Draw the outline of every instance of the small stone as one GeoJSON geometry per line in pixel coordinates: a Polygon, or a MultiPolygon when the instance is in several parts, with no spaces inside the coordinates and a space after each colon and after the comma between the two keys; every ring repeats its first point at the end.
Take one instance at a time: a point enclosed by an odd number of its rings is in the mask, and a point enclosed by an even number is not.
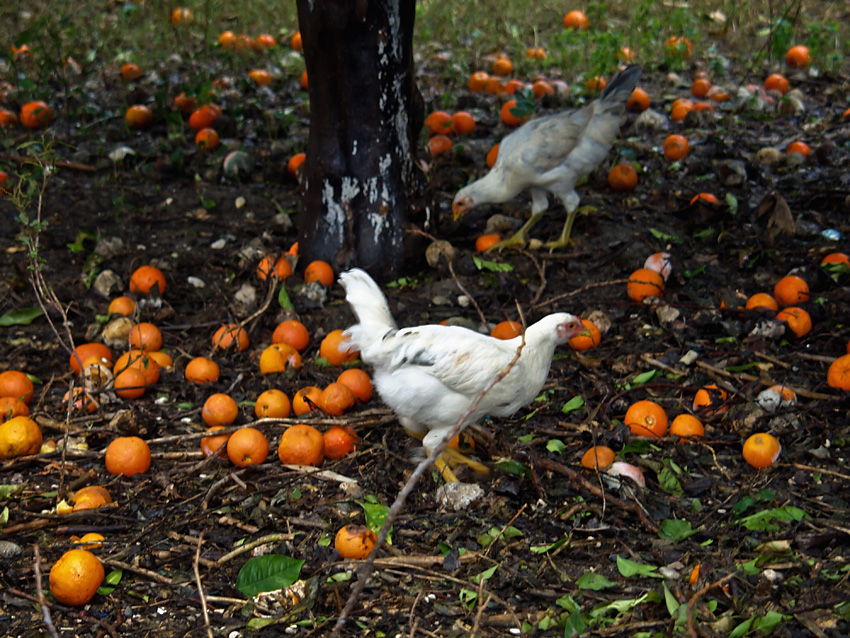
{"type": "Polygon", "coordinates": [[[123,290],[123,283],[121,278],[112,270],[103,270],[97,276],[93,284],[93,289],[101,296],[108,299],[115,293],[123,290]]]}
{"type": "Polygon", "coordinates": [[[440,508],[449,511],[458,511],[467,509],[476,501],[480,500],[484,495],[484,491],[480,485],[457,482],[453,482],[442,485],[437,491],[435,497],[440,508]]]}

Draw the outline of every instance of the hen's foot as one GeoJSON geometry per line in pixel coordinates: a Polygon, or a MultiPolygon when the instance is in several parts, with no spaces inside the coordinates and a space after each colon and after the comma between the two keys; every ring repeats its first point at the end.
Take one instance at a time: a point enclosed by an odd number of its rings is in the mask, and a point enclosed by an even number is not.
{"type": "Polygon", "coordinates": [[[532,214],[528,221],[511,237],[499,242],[488,249],[486,253],[493,251],[500,251],[506,248],[521,249],[525,247],[528,242],[527,236],[532,227],[536,225],[544,214],[540,213],[532,214]]]}
{"type": "Polygon", "coordinates": [[[573,224],[578,213],[589,214],[595,211],[595,207],[591,206],[585,206],[567,214],[564,226],[558,239],[546,243],[543,245],[551,251],[565,248],[573,243],[571,235],[573,224]]]}

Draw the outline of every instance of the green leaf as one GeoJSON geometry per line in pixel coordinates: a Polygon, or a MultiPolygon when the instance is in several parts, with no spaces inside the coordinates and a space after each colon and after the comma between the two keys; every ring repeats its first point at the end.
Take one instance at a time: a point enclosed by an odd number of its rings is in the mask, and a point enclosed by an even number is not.
{"type": "Polygon", "coordinates": [[[791,617],[792,616],[786,616],[776,611],[770,610],[764,616],[756,618],[753,623],[753,629],[766,633],[769,632],[777,626],[791,617]]]}
{"type": "Polygon", "coordinates": [[[558,598],[555,602],[556,605],[564,609],[569,612],[574,612],[581,609],[579,604],[569,595],[565,595],[558,598]]]}
{"type": "Polygon", "coordinates": [[[0,528],[5,527],[8,523],[10,515],[10,511],[7,505],[3,509],[0,513],[0,528]]]}
{"type": "Polygon", "coordinates": [[[663,490],[669,493],[679,494],[683,491],[680,483],[675,475],[669,467],[664,467],[657,475],[659,483],[663,490]]]}
{"type": "Polygon", "coordinates": [[[670,591],[664,582],[663,587],[665,602],[668,612],[674,619],[680,606],[680,603],[676,599],[674,595],[670,591]]]}
{"type": "Polygon", "coordinates": [[[662,232],[662,231],[652,228],[647,229],[655,238],[665,242],[682,243],[682,239],[674,235],[670,235],[662,232]]]}
{"type": "Polygon", "coordinates": [[[579,589],[584,589],[598,591],[616,586],[616,584],[600,574],[592,572],[586,572],[575,581],[579,589]]]}
{"type": "Polygon", "coordinates": [[[580,610],[575,610],[569,617],[565,623],[564,634],[564,638],[570,638],[581,635],[587,629],[587,625],[581,615],[580,610]]]}
{"type": "Polygon", "coordinates": [[[552,550],[558,549],[566,543],[568,539],[565,537],[551,544],[545,545],[532,546],[529,548],[532,553],[539,554],[545,553],[552,550]]]}
{"type": "MultiPolygon", "coordinates": [[[[366,525],[377,534],[380,531],[389,512],[389,507],[377,502],[356,501],[362,507],[365,513],[366,525]]],[[[391,528],[386,541],[391,544],[391,528]]],[[[370,501],[369,497],[367,497],[366,501],[370,501]]]]}
{"type": "Polygon", "coordinates": [[[565,444],[561,441],[557,439],[550,439],[547,443],[547,450],[553,453],[558,454],[562,453],[565,449],[565,444]]]}
{"type": "Polygon", "coordinates": [[[291,301],[286,288],[285,284],[282,283],[280,290],[278,294],[278,303],[281,308],[287,310],[293,311],[295,310],[294,306],[291,301]]]}
{"type": "Polygon", "coordinates": [[[116,569],[109,572],[106,577],[104,582],[105,582],[109,585],[118,585],[123,577],[123,570],[120,569],[116,569]]]}
{"type": "Polygon", "coordinates": [[[637,386],[642,385],[650,381],[661,374],[661,372],[656,370],[651,370],[646,372],[641,373],[634,377],[630,384],[633,386],[637,386]]]}
{"type": "Polygon", "coordinates": [[[18,484],[4,484],[0,486],[0,500],[4,500],[8,498],[18,492],[22,489],[22,485],[18,484]]]}
{"type": "Polygon", "coordinates": [[[765,510],[743,518],[738,521],[739,524],[752,531],[776,531],[780,529],[779,525],[774,521],[794,521],[799,522],[808,515],[802,510],[793,506],[784,506],[779,508],[765,510]]]}
{"type": "Polygon", "coordinates": [[[482,259],[474,255],[473,256],[473,262],[478,270],[487,270],[493,272],[512,272],[514,269],[513,265],[509,263],[499,263],[482,259]]]}
{"type": "Polygon", "coordinates": [[[249,559],[241,569],[236,580],[236,587],[244,596],[251,597],[263,592],[277,590],[291,585],[297,581],[304,561],[281,555],[266,555],[249,559]]]}
{"type": "Polygon", "coordinates": [[[730,192],[727,192],[725,197],[727,205],[729,206],[730,214],[734,216],[738,213],[739,206],[737,198],[730,192]]]}
{"type": "Polygon", "coordinates": [[[561,410],[562,413],[568,413],[577,410],[581,408],[585,405],[584,399],[580,396],[575,396],[565,403],[561,410]]]}
{"type": "Polygon", "coordinates": [[[523,475],[527,474],[528,470],[527,466],[520,462],[507,459],[509,460],[503,460],[497,461],[496,466],[499,469],[506,472],[517,475],[523,475]]]}
{"type": "Polygon", "coordinates": [[[498,568],[498,565],[495,565],[490,568],[486,570],[475,576],[471,579],[473,583],[478,584],[481,580],[485,581],[492,577],[498,568]]]}
{"type": "Polygon", "coordinates": [[[657,573],[657,567],[652,565],[644,564],[636,562],[618,555],[617,558],[617,566],[621,575],[627,578],[638,576],[648,576],[658,578],[663,578],[663,575],[657,573]]]}
{"type": "Polygon", "coordinates": [[[729,634],[729,638],[740,638],[749,633],[751,626],[753,622],[753,618],[750,618],[740,624],[733,629],[733,631],[729,634]]]}
{"type": "Polygon", "coordinates": [[[26,307],[12,310],[0,316],[0,327],[4,327],[16,325],[28,325],[37,318],[43,315],[43,310],[39,307],[26,307]]]}
{"type": "Polygon", "coordinates": [[[662,523],[658,533],[659,538],[667,540],[672,540],[676,542],[684,540],[698,532],[692,528],[691,522],[685,520],[669,519],[665,519],[662,523]]]}
{"type": "Polygon", "coordinates": [[[524,435],[517,437],[517,441],[524,443],[530,442],[534,437],[534,436],[531,432],[530,434],[524,435]]]}

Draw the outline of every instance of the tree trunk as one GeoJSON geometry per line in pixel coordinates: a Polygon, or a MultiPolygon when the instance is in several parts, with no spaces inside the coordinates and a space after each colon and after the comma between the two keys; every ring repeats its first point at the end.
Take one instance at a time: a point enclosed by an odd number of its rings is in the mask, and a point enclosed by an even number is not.
{"type": "Polygon", "coordinates": [[[418,172],[414,168],[416,140],[423,123],[423,102],[414,80],[412,45],[416,0],[296,0],[309,84],[311,124],[302,178],[304,197],[299,219],[301,252],[306,260],[322,259],[332,264],[337,271],[357,265],[383,281],[396,276],[401,267],[405,249],[405,233],[410,197],[418,172]]]}

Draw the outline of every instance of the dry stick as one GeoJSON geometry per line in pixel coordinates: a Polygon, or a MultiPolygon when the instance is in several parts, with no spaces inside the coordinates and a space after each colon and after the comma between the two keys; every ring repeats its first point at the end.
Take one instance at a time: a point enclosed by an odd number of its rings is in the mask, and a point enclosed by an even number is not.
{"type": "Polygon", "coordinates": [[[278,533],[261,537],[250,542],[242,545],[227,554],[220,557],[216,562],[220,566],[238,556],[250,551],[259,546],[270,543],[277,543],[282,541],[291,539],[292,535],[288,533],[278,533]]]}
{"type": "Polygon", "coordinates": [[[582,294],[587,291],[596,288],[608,286],[627,284],[629,280],[627,279],[619,279],[617,280],[611,280],[603,282],[596,282],[563,294],[551,298],[536,305],[535,307],[543,307],[554,303],[558,301],[576,296],[582,294]]]}
{"type": "Polygon", "coordinates": [[[540,264],[533,254],[526,250],[521,250],[520,252],[531,260],[537,271],[540,279],[540,285],[530,305],[533,307],[537,304],[545,289],[547,284],[547,280],[545,276],[545,264],[542,268],[540,264]]]}
{"type": "Polygon", "coordinates": [[[714,582],[706,585],[695,593],[688,601],[687,606],[687,627],[690,638],[697,638],[698,634],[693,615],[693,609],[697,601],[709,591],[714,588],[721,587],[734,577],[735,573],[733,572],[714,582]]]}
{"type": "MultiPolygon", "coordinates": [[[[702,361],[697,361],[696,365],[706,370],[727,378],[739,379],[750,382],[757,382],[764,386],[778,385],[775,381],[768,379],[762,378],[742,372],[736,373],[732,373],[702,361]]],[[[792,390],[798,395],[807,398],[821,400],[837,401],[841,399],[839,396],[814,392],[801,388],[783,383],[782,386],[792,390]]]]}
{"type": "Polygon", "coordinates": [[[197,546],[193,563],[193,569],[196,583],[201,604],[204,622],[208,638],[213,638],[214,635],[211,628],[206,597],[199,570],[200,554],[203,541],[203,533],[202,531],[197,540],[197,546]]]}
{"type": "Polygon", "coordinates": [[[156,572],[135,566],[125,562],[107,558],[102,561],[108,565],[114,567],[141,575],[157,583],[170,586],[180,585],[180,583],[164,576],[156,572]]]}
{"type": "Polygon", "coordinates": [[[494,546],[496,541],[504,534],[507,529],[523,512],[527,508],[528,503],[524,503],[514,516],[507,522],[499,532],[496,537],[491,540],[486,549],[484,555],[486,558],[489,553],[490,549],[494,546]]]}
{"type": "MultiPolygon", "coordinates": [[[[94,166],[70,162],[66,160],[55,159],[52,164],[57,167],[92,173],[96,172],[98,170],[94,166]]],[[[2,158],[7,161],[17,162],[19,165],[32,164],[39,164],[32,157],[3,153],[2,158]]]]}
{"type": "Polygon", "coordinates": [[[790,466],[801,470],[813,472],[817,473],[821,473],[833,476],[846,480],[850,481],[850,475],[844,474],[834,471],[822,468],[796,463],[792,463],[790,466]]]}
{"type": "Polygon", "coordinates": [[[410,627],[409,638],[414,638],[415,632],[414,619],[415,621],[414,612],[416,607],[419,601],[422,596],[422,592],[421,590],[417,592],[417,595],[411,607],[408,618],[409,618],[408,622],[410,627]]]}
{"type": "Polygon", "coordinates": [[[400,492],[391,507],[386,517],[375,544],[366,561],[359,570],[358,578],[334,627],[331,638],[339,638],[348,616],[365,588],[366,582],[374,568],[374,564],[377,553],[386,540],[390,528],[400,512],[407,498],[426,470],[434,463],[436,459],[445,449],[450,441],[461,431],[467,418],[474,413],[484,396],[511,371],[519,359],[525,346],[525,337],[523,332],[522,340],[513,358],[506,367],[499,372],[478,394],[470,405],[459,418],[450,432],[445,435],[442,440],[416,468],[400,492]]]}
{"type": "MultiPolygon", "coordinates": [[[[87,613],[82,613],[60,605],[46,602],[46,606],[62,611],[67,614],[79,619],[96,623],[105,629],[107,633],[114,638],[119,638],[116,627],[104,620],[87,613]]],[[[38,604],[39,601],[37,597],[12,587],[4,587],[2,591],[7,592],[13,596],[38,604]]]]}
{"type": "Polygon", "coordinates": [[[470,638],[474,638],[478,633],[484,610],[486,609],[492,599],[492,593],[488,593],[486,600],[481,604],[481,599],[483,592],[483,585],[485,581],[482,577],[479,583],[478,599],[479,603],[478,610],[475,617],[473,626],[469,634],[470,638]]]}
{"type": "Polygon", "coordinates": [[[545,458],[537,459],[537,464],[542,468],[556,472],[568,477],[573,482],[578,484],[599,498],[604,498],[613,505],[638,516],[645,528],[653,534],[658,533],[658,528],[646,515],[642,508],[633,503],[630,503],[612,495],[607,495],[597,486],[591,483],[582,477],[576,472],[563,464],[545,458]]]}
{"type": "Polygon", "coordinates": [[[37,543],[33,545],[34,553],[34,573],[35,577],[38,603],[42,611],[43,619],[46,626],[53,638],[60,638],[53,623],[48,606],[45,599],[42,585],[41,566],[39,547],[37,543]]]}
{"type": "Polygon", "coordinates": [[[447,259],[448,268],[456,284],[463,294],[470,300],[477,312],[482,325],[488,325],[485,316],[472,295],[461,283],[458,278],[453,267],[451,260],[447,259]]]}

